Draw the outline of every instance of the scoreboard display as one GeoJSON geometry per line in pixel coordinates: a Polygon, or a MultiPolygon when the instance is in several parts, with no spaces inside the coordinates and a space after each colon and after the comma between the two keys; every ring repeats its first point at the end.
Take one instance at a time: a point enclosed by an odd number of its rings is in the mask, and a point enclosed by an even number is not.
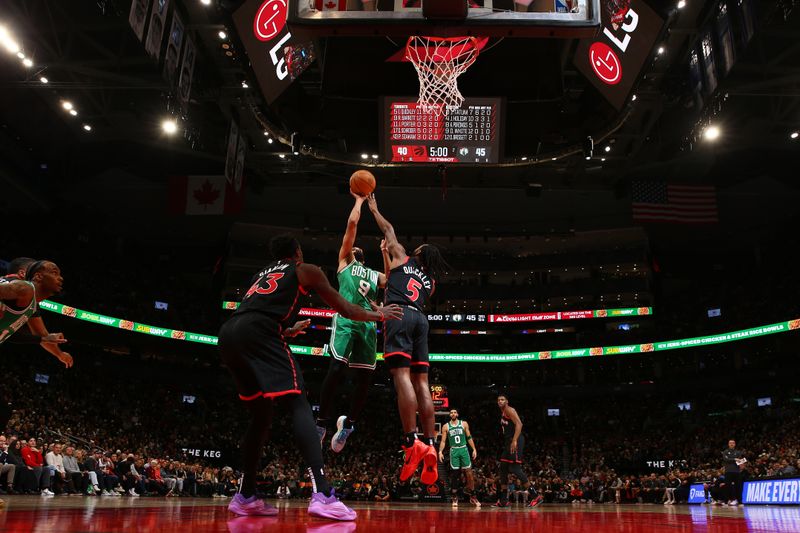
{"type": "Polygon", "coordinates": [[[383,104],[383,160],[388,162],[403,163],[498,163],[500,159],[502,108],[502,100],[498,98],[466,98],[461,107],[452,110],[447,114],[438,114],[419,105],[414,98],[386,97],[383,104]]]}
{"type": "Polygon", "coordinates": [[[438,384],[431,384],[430,386],[432,399],[434,408],[438,410],[443,409],[449,409],[449,402],[447,390],[446,386],[438,384]]]}

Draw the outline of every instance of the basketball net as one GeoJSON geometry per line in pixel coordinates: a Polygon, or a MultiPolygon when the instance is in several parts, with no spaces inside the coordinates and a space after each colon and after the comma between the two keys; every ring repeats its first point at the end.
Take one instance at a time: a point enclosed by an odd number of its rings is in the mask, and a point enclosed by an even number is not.
{"type": "Polygon", "coordinates": [[[406,58],[412,62],[418,74],[420,87],[418,103],[424,111],[438,115],[448,115],[451,110],[459,108],[463,102],[464,98],[458,89],[457,81],[459,76],[474,63],[479,53],[479,47],[476,37],[463,37],[445,38],[418,36],[410,36],[406,46],[406,58]]]}

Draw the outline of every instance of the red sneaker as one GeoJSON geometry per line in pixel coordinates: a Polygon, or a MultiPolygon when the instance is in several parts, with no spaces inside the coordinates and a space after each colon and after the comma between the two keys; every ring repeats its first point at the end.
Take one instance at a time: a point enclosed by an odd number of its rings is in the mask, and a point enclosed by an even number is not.
{"type": "Polygon", "coordinates": [[[537,495],[537,497],[530,501],[528,505],[528,506],[533,508],[538,506],[542,504],[543,502],[543,498],[541,495],[537,495]]]}
{"type": "Polygon", "coordinates": [[[433,485],[438,479],[438,455],[433,446],[427,446],[427,450],[423,457],[424,466],[420,478],[421,483],[425,485],[433,485]]]}
{"type": "Polygon", "coordinates": [[[422,461],[430,446],[423,444],[420,440],[415,440],[413,446],[409,448],[404,447],[405,453],[404,465],[403,466],[399,477],[400,481],[406,481],[415,473],[421,461],[422,461]]]}

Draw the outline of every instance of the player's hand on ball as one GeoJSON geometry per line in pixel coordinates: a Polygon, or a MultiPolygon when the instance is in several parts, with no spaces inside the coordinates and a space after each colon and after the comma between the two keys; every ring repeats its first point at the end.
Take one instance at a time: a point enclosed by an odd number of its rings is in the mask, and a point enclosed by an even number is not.
{"type": "Polygon", "coordinates": [[[351,190],[350,195],[355,199],[357,203],[363,203],[367,198],[366,196],[362,196],[358,194],[351,190]]]}
{"type": "Polygon", "coordinates": [[[284,332],[284,336],[290,338],[294,337],[298,335],[305,334],[305,330],[310,324],[311,322],[308,318],[307,320],[299,321],[295,323],[295,325],[288,329],[284,332]]]}

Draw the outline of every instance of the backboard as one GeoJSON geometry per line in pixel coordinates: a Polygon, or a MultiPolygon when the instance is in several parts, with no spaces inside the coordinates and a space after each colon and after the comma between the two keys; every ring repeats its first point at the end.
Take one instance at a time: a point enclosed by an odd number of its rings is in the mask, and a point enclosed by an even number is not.
{"type": "Polygon", "coordinates": [[[293,33],[313,38],[327,36],[373,36],[377,35],[398,36],[418,35],[441,36],[537,37],[575,38],[592,36],[596,32],[600,22],[600,8],[598,0],[469,0],[470,7],[466,18],[458,21],[425,19],[419,0],[270,0],[286,4],[288,12],[288,21],[293,33]]]}

